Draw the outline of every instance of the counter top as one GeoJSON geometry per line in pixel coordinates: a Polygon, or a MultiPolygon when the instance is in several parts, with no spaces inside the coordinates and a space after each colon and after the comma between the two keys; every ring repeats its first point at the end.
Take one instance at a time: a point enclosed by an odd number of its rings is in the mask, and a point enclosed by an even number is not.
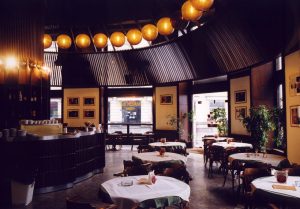
{"type": "Polygon", "coordinates": [[[29,133],[27,134],[35,140],[53,140],[57,139],[74,138],[78,138],[82,136],[86,136],[95,134],[101,132],[93,131],[86,132],[84,131],[80,131],[75,133],[68,132],[70,133],[63,133],[51,134],[44,132],[34,133],[29,133]]]}

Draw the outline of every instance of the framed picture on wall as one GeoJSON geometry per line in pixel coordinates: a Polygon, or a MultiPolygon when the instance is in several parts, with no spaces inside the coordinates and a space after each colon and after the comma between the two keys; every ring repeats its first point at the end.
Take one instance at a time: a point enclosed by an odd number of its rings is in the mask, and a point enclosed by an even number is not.
{"type": "Polygon", "coordinates": [[[89,110],[86,109],[84,110],[83,111],[83,118],[90,119],[96,118],[95,117],[95,110],[87,109],[89,110]]]}
{"type": "Polygon", "coordinates": [[[289,83],[290,81],[289,88],[290,96],[299,96],[300,94],[300,74],[293,74],[295,75],[291,75],[289,78],[289,83]]]}
{"type": "Polygon", "coordinates": [[[78,98],[80,97],[69,97],[67,98],[68,104],[68,106],[79,106],[80,99],[78,98]]]}
{"type": "Polygon", "coordinates": [[[94,106],[95,104],[95,97],[84,97],[83,100],[83,104],[86,106],[94,106]]]}
{"type": "Polygon", "coordinates": [[[237,106],[239,107],[235,107],[235,119],[237,120],[241,120],[247,116],[247,107],[245,106],[237,106]]]}
{"type": "Polygon", "coordinates": [[[235,103],[246,103],[247,101],[247,94],[246,90],[238,90],[240,91],[235,91],[234,93],[235,99],[235,103]]]}
{"type": "Polygon", "coordinates": [[[297,106],[291,106],[290,109],[291,125],[293,127],[300,127],[300,105],[295,105],[297,106]]]}
{"type": "Polygon", "coordinates": [[[173,103],[173,95],[167,94],[165,95],[160,95],[160,104],[163,105],[172,105],[173,103]]]}
{"type": "Polygon", "coordinates": [[[79,118],[79,110],[77,109],[68,109],[67,112],[67,118],[71,119],[75,119],[79,118]]]}

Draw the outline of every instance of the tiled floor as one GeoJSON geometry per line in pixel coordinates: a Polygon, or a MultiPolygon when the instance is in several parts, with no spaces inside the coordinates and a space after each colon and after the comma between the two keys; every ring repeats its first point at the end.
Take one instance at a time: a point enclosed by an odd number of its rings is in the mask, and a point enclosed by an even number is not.
{"type": "MultiPolygon", "coordinates": [[[[223,179],[221,175],[216,175],[211,179],[207,179],[207,171],[204,167],[202,155],[193,153],[188,156],[187,166],[189,171],[193,178],[193,179],[190,183],[191,190],[190,207],[192,209],[207,209],[205,208],[214,209],[230,209],[243,208],[243,204],[236,204],[235,197],[231,190],[230,183],[230,179],[227,183],[225,187],[222,187],[223,179]]],[[[114,152],[110,151],[106,153],[106,166],[103,173],[77,184],[71,189],[45,194],[35,195],[32,203],[25,208],[32,209],[65,209],[65,197],[74,193],[78,193],[87,197],[97,199],[97,193],[100,184],[106,180],[113,178],[113,173],[121,171],[123,166],[122,163],[124,159],[131,159],[132,153],[136,151],[131,152],[128,146],[119,151],[114,152]]]]}

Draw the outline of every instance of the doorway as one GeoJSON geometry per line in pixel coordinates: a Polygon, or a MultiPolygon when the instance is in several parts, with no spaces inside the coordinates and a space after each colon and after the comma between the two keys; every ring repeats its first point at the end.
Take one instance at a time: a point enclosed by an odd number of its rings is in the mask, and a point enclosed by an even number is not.
{"type": "Polygon", "coordinates": [[[227,119],[228,117],[228,93],[226,92],[216,92],[214,93],[193,94],[193,110],[194,114],[193,125],[193,147],[203,147],[202,137],[205,135],[213,135],[218,134],[218,130],[216,126],[213,124],[215,123],[210,117],[213,110],[213,109],[218,108],[224,108],[226,113],[227,119]]]}

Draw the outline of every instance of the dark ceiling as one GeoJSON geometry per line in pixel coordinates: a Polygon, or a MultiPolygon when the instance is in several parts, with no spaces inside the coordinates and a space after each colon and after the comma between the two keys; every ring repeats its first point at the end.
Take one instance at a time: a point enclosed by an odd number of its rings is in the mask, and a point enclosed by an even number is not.
{"type": "Polygon", "coordinates": [[[171,16],[175,11],[179,10],[184,0],[83,0],[45,0],[46,21],[46,25],[58,25],[91,27],[106,24],[104,25],[118,24],[122,22],[133,21],[147,21],[156,20],[163,16],[171,16]]]}
{"type": "MultiPolygon", "coordinates": [[[[166,44],[144,49],[112,53],[108,56],[102,53],[83,55],[85,60],[90,61],[89,68],[92,75],[90,81],[96,85],[140,85],[189,80],[202,79],[230,73],[272,60],[280,54],[286,54],[299,48],[300,1],[293,0],[215,0],[214,8],[215,14],[204,26],[184,36],[166,44]],[[112,69],[119,77],[115,79],[107,78],[101,79],[101,72],[107,72],[112,69]],[[176,59],[181,63],[181,67],[170,73],[172,69],[172,59],[176,59]],[[113,66],[107,62],[113,58],[117,61],[113,66]],[[157,77],[154,72],[158,72],[162,75],[157,77]],[[136,69],[148,69],[141,72],[136,69]],[[140,67],[145,62],[147,66],[140,67]],[[180,49],[178,53],[175,49],[180,49]],[[96,64],[101,62],[101,66],[96,64]],[[151,74],[145,76],[147,72],[151,74]]],[[[83,2],[78,0],[74,1],[67,0],[61,1],[56,0],[52,1],[49,0],[47,8],[51,8],[46,15],[46,24],[72,26],[84,25],[88,27],[94,27],[99,23],[103,25],[133,20],[138,21],[151,19],[155,20],[165,15],[169,15],[180,8],[182,1],[172,0],[127,0],[109,0],[105,1],[87,0],[83,2]],[[64,5],[60,7],[56,6],[57,15],[51,15],[55,10],[55,5],[64,5]],[[104,5],[96,5],[104,1],[104,5]]],[[[71,74],[75,70],[81,71],[76,66],[67,64],[64,74],[71,74]]],[[[78,77],[76,83],[82,74],[78,73],[78,77]]]]}

